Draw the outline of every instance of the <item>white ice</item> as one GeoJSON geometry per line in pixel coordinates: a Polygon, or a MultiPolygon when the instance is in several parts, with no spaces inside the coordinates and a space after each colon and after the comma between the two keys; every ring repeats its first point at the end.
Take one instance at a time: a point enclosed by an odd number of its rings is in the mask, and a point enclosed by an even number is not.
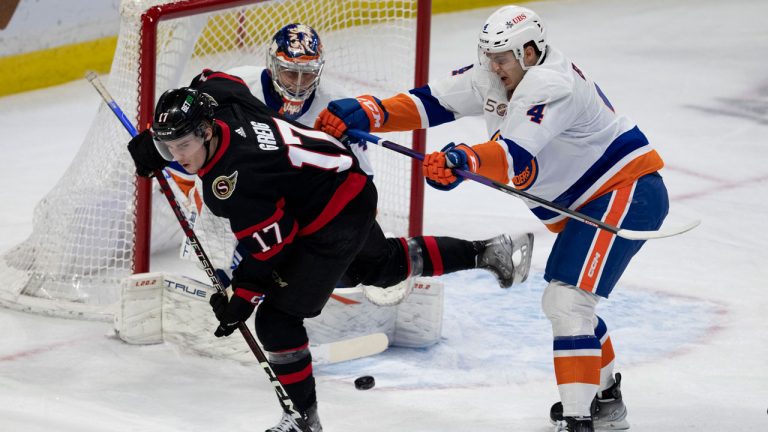
{"type": "MultiPolygon", "coordinates": [[[[768,431],[768,253],[764,218],[768,211],[768,5],[764,0],[588,1],[531,3],[548,25],[550,39],[600,84],[618,110],[635,119],[666,161],[664,176],[672,201],[669,225],[702,218],[702,226],[682,236],[648,242],[634,260],[611,297],[599,307],[611,330],[633,431],[768,431]]],[[[537,236],[531,281],[509,290],[499,290],[492,279],[478,270],[444,277],[447,293],[442,343],[423,350],[392,349],[377,357],[316,369],[321,414],[326,431],[548,431],[548,407],[558,398],[552,372],[550,329],[539,309],[543,270],[553,238],[516,199],[479,185],[467,184],[450,193],[427,191],[425,232],[480,240],[503,232],[534,231],[537,236]],[[377,387],[364,393],[354,389],[352,379],[364,373],[377,376],[377,387]]],[[[273,425],[281,414],[273,392],[260,368],[192,356],[165,345],[136,347],[109,338],[109,324],[47,318],[0,309],[0,431],[259,431],[273,425]]],[[[31,233],[33,205],[53,186],[74,157],[101,100],[87,83],[80,81],[53,88],[0,98],[0,158],[0,252],[8,249],[31,233]]],[[[433,19],[430,75],[435,78],[474,61],[477,31],[494,8],[437,16],[433,19]]],[[[481,142],[486,140],[480,120],[470,119],[429,130],[429,147],[436,150],[449,141],[481,142]]]]}

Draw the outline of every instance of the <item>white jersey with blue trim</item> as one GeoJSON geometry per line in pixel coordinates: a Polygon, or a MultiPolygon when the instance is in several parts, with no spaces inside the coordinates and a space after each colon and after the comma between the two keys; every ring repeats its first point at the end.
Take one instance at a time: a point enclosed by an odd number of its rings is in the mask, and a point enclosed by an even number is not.
{"type": "MultiPolygon", "coordinates": [[[[506,115],[509,102],[507,92],[499,78],[487,68],[476,64],[454,71],[450,77],[428,83],[432,94],[440,104],[452,114],[451,120],[469,116],[477,116],[482,115],[485,121],[489,137],[493,136],[501,127],[506,115]]],[[[428,105],[426,112],[428,117],[445,117],[447,113],[438,113],[439,109],[432,111],[428,105]]],[[[426,126],[436,126],[432,120],[426,126]]]]}
{"type": "MultiPolygon", "coordinates": [[[[509,99],[501,80],[487,68],[476,64],[457,71],[450,77],[432,82],[427,86],[411,90],[407,96],[416,106],[407,117],[418,114],[423,126],[433,126],[465,116],[483,115],[490,139],[500,145],[506,158],[506,173],[493,177],[508,180],[517,188],[566,207],[575,208],[604,193],[662,167],[664,163],[632,120],[616,113],[601,89],[558,50],[548,47],[543,64],[529,68],[509,99]]],[[[564,220],[563,216],[528,202],[532,211],[553,230],[564,220]]],[[[477,154],[481,165],[490,158],[485,154],[477,154]]]]}

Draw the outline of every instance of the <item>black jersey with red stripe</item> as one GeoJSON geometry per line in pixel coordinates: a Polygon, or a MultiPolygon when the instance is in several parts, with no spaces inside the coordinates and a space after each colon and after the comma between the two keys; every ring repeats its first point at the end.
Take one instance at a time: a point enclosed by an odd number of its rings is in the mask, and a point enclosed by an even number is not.
{"type": "Polygon", "coordinates": [[[205,71],[193,80],[192,87],[211,95],[219,105],[215,110],[214,119],[218,137],[218,145],[208,161],[198,172],[203,182],[202,193],[205,204],[215,215],[229,219],[232,230],[250,256],[240,264],[246,266],[250,276],[269,277],[273,268],[280,260],[284,252],[297,237],[310,235],[324,227],[360,192],[368,180],[351,151],[333,137],[281,117],[252,95],[249,89],[239,78],[219,72],[205,71]]]}

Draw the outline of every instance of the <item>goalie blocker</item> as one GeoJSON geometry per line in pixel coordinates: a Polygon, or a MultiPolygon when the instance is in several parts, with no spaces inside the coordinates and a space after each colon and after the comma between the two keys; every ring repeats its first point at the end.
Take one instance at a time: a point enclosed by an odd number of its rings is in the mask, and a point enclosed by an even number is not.
{"type": "MultiPolygon", "coordinates": [[[[434,344],[440,339],[442,327],[443,297],[443,284],[427,278],[414,278],[410,295],[397,305],[378,306],[368,301],[361,288],[337,289],[320,316],[305,321],[310,342],[319,346],[315,353],[315,362],[331,363],[379,353],[389,345],[408,347],[426,347],[434,344]]],[[[219,324],[210,310],[207,298],[216,291],[211,286],[184,276],[155,273],[132,275],[124,280],[119,307],[114,320],[115,333],[122,340],[131,344],[152,344],[168,342],[183,350],[210,357],[232,359],[243,362],[254,362],[254,357],[238,339],[213,337],[213,332],[219,324]]]]}

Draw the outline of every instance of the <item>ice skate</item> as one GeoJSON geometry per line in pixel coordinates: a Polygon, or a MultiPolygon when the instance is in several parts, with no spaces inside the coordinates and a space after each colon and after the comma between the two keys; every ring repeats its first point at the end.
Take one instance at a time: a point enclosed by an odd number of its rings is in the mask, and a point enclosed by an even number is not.
{"type": "MultiPolygon", "coordinates": [[[[303,432],[292,416],[288,413],[284,413],[279,423],[275,426],[266,430],[265,432],[303,432]]],[[[315,403],[306,411],[307,423],[311,432],[322,432],[322,426],[321,426],[317,411],[317,404],[315,403]]]]}
{"type": "MultiPolygon", "coordinates": [[[[621,386],[621,373],[615,373],[615,383],[609,388],[602,392],[599,398],[596,396],[591,405],[591,411],[595,431],[605,431],[628,430],[630,425],[626,419],[627,415],[627,410],[624,404],[620,388],[621,386]]],[[[551,407],[550,416],[550,421],[556,425],[564,426],[562,402],[557,402],[551,407]]]]}
{"type": "Polygon", "coordinates": [[[564,420],[564,428],[558,428],[557,431],[574,432],[594,432],[593,421],[591,417],[566,417],[564,420]]]}
{"type": "Polygon", "coordinates": [[[515,283],[521,283],[527,279],[531,263],[531,257],[534,237],[532,233],[527,233],[514,238],[506,233],[480,243],[481,248],[477,261],[477,267],[488,270],[495,274],[501,287],[508,288],[515,283]]]}

